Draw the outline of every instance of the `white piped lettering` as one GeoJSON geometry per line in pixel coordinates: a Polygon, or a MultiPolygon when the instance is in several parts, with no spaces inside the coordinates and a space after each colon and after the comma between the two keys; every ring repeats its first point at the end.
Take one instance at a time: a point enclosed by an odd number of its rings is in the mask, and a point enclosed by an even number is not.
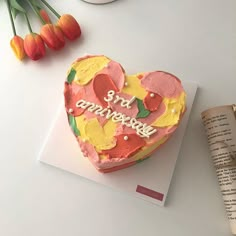
{"type": "MultiPolygon", "coordinates": [[[[113,122],[120,122],[124,125],[133,129],[137,131],[136,132],[139,136],[144,138],[148,138],[158,130],[154,128],[153,127],[139,121],[135,118],[132,118],[121,113],[120,112],[112,111],[111,108],[104,108],[101,106],[91,102],[86,101],[81,99],[76,102],[76,107],[84,109],[86,109],[90,112],[92,112],[100,116],[105,116],[106,120],[111,118],[113,122]]],[[[107,92],[107,97],[103,97],[106,102],[110,102],[113,101],[113,103],[118,103],[120,100],[120,103],[121,107],[125,107],[129,110],[131,108],[131,104],[135,101],[135,97],[134,96],[129,100],[123,98],[117,95],[115,96],[115,91],[111,90],[107,92]]]]}
{"type": "Polygon", "coordinates": [[[115,91],[111,90],[109,90],[107,95],[108,97],[109,98],[104,97],[104,100],[107,102],[109,102],[113,100],[115,93],[115,91]]]}

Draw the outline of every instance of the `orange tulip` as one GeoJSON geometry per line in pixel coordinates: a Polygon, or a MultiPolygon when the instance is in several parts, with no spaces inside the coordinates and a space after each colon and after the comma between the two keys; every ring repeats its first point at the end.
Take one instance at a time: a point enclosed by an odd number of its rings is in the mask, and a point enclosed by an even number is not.
{"type": "Polygon", "coordinates": [[[75,40],[75,39],[80,37],[81,33],[81,31],[80,27],[78,23],[73,16],[68,14],[63,14],[59,19],[57,23],[58,25],[61,29],[66,37],[70,40],[75,40]]]}
{"type": "Polygon", "coordinates": [[[41,29],[40,34],[46,45],[50,48],[54,50],[58,50],[64,47],[65,43],[64,36],[60,28],[59,27],[52,24],[45,24],[47,25],[43,25],[43,26],[41,29]]]}
{"type": "Polygon", "coordinates": [[[26,35],[24,42],[24,47],[25,51],[29,58],[36,61],[37,60],[38,60],[44,56],[46,52],[44,43],[42,39],[39,34],[33,33],[29,33],[31,34],[26,35]]]}
{"type": "Polygon", "coordinates": [[[39,13],[45,23],[51,23],[50,17],[49,16],[45,9],[41,9],[40,8],[39,13]]]}
{"type": "Polygon", "coordinates": [[[16,35],[11,39],[10,44],[10,45],[16,57],[20,60],[22,60],[25,56],[24,45],[24,41],[20,36],[16,35]]]}

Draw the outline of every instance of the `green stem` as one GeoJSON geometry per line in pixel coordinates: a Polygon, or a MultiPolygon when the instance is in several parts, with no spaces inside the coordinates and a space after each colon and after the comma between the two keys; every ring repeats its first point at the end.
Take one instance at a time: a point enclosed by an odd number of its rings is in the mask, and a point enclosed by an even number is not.
{"type": "Polygon", "coordinates": [[[42,24],[46,24],[46,23],[41,16],[36,8],[31,2],[30,0],[27,0],[28,3],[34,12],[39,18],[42,24]]]}
{"type": "Polygon", "coordinates": [[[33,32],[30,24],[29,19],[26,13],[24,14],[25,16],[28,28],[31,34],[33,32]]]}
{"type": "Polygon", "coordinates": [[[57,13],[45,0],[41,0],[41,3],[42,1],[44,5],[47,6],[48,9],[52,12],[59,18],[61,17],[60,14],[57,13]]]}
{"type": "Polygon", "coordinates": [[[11,12],[9,0],[7,0],[7,6],[10,19],[13,32],[14,36],[16,36],[16,31],[13,18],[11,12]]]}

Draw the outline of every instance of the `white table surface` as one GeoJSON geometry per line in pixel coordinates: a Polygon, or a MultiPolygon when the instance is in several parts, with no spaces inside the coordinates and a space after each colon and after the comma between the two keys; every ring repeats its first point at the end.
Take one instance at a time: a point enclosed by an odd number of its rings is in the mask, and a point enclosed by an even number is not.
{"type": "MultiPolygon", "coordinates": [[[[235,90],[236,86],[236,25],[236,0],[164,0],[149,0],[145,1],[129,0],[119,0],[107,5],[92,5],[78,0],[62,1],[55,1],[49,0],[60,13],[70,12],[80,21],[84,37],[73,43],[67,42],[66,48],[57,53],[48,51],[47,56],[39,62],[27,61],[23,63],[16,60],[9,46],[12,35],[4,0],[0,2],[1,28],[0,53],[0,68],[1,72],[0,103],[1,114],[0,133],[0,235],[9,236],[66,236],[90,235],[115,236],[126,235],[130,236],[157,235],[167,236],[171,235],[180,236],[227,236],[231,235],[214,168],[208,152],[207,143],[200,117],[200,112],[209,107],[236,102],[235,90]],[[85,53],[104,54],[121,63],[128,73],[160,69],[173,73],[183,80],[198,81],[200,88],[197,95],[173,178],[168,197],[166,207],[162,208],[147,202],[110,189],[80,178],[74,175],[40,163],[36,159],[37,155],[60,102],[62,98],[63,86],[66,71],[72,61],[85,53]]],[[[24,35],[27,31],[26,27],[19,28],[23,23],[23,18],[18,17],[18,33],[24,35]]],[[[35,31],[39,32],[39,24],[35,21],[33,25],[35,31]]]]}

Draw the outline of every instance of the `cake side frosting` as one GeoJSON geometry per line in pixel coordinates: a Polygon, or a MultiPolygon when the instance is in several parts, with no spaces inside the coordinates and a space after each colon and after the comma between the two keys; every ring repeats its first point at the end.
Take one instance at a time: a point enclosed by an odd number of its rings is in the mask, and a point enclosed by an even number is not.
{"type": "Polygon", "coordinates": [[[96,168],[102,172],[108,172],[127,167],[141,161],[148,157],[167,141],[178,126],[186,109],[186,96],[180,80],[172,74],[161,71],[157,71],[132,75],[126,75],[124,70],[120,64],[104,56],[100,55],[98,56],[88,56],[80,58],[74,62],[68,72],[64,93],[65,97],[65,105],[68,116],[68,121],[84,155],[89,159],[96,168]]]}

